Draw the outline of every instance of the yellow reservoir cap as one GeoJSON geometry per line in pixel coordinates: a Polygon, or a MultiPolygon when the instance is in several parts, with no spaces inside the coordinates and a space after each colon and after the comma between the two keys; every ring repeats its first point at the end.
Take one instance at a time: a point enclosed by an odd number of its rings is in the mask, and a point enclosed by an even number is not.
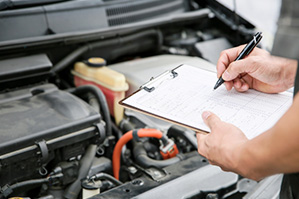
{"type": "Polygon", "coordinates": [[[88,66],[95,67],[101,67],[106,65],[106,60],[102,58],[98,57],[91,57],[93,58],[89,58],[86,63],[88,66]]]}

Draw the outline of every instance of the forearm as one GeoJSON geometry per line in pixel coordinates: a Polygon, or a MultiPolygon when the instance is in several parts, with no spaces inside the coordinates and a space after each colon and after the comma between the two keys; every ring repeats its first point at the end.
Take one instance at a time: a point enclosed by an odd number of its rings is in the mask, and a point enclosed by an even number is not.
{"type": "Polygon", "coordinates": [[[279,120],[275,126],[259,136],[249,141],[242,147],[239,158],[240,156],[238,167],[238,172],[245,177],[248,177],[257,180],[270,175],[278,173],[286,173],[299,172],[299,143],[298,145],[299,137],[299,96],[297,95],[292,106],[283,117],[279,120]]]}

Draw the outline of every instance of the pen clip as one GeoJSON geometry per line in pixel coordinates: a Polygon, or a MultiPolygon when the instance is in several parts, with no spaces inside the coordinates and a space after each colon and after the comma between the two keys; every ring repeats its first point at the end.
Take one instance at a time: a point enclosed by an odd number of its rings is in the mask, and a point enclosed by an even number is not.
{"type": "Polygon", "coordinates": [[[249,48],[246,54],[246,56],[250,54],[250,53],[258,44],[261,40],[262,39],[262,35],[261,34],[263,33],[259,32],[258,33],[254,35],[252,41],[250,42],[253,42],[253,46],[252,44],[250,50],[249,48]]]}

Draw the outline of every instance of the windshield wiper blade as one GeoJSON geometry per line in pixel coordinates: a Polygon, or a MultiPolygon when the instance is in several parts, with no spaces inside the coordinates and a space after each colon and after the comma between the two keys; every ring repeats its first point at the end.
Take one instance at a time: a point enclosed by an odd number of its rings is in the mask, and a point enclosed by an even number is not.
{"type": "Polygon", "coordinates": [[[50,4],[62,2],[68,1],[72,1],[70,0],[35,0],[0,0],[0,11],[10,9],[22,8],[27,7],[37,6],[50,4]]]}

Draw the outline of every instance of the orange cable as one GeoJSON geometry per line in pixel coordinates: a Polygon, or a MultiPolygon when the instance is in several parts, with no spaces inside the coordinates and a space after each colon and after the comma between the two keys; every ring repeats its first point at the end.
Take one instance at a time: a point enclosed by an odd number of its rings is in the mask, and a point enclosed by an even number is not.
{"type": "MultiPolygon", "coordinates": [[[[113,172],[114,176],[118,181],[119,179],[120,161],[122,147],[128,142],[133,139],[133,131],[131,130],[124,134],[118,141],[115,146],[113,153],[112,161],[113,167],[113,172]]],[[[139,129],[137,133],[138,137],[154,137],[160,139],[162,138],[163,134],[162,132],[156,129],[139,129]]]]}

